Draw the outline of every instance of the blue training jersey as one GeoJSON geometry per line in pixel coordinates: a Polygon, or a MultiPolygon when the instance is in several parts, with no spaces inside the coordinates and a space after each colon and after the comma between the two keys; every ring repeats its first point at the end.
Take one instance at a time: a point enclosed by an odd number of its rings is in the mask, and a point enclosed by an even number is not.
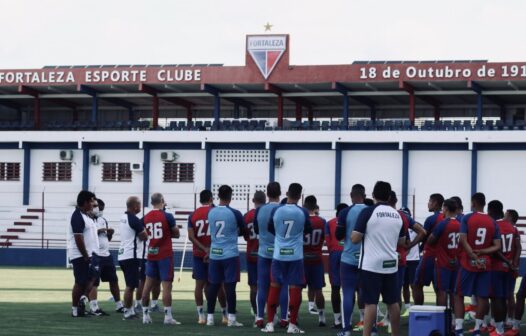
{"type": "Polygon", "coordinates": [[[268,203],[256,209],[255,217],[254,222],[254,227],[255,231],[259,234],[259,241],[258,256],[266,258],[271,259],[273,258],[274,246],[274,240],[275,236],[268,230],[271,217],[273,210],[280,206],[279,203],[268,203]]]}
{"type": "Polygon", "coordinates": [[[354,229],[358,217],[362,210],[368,207],[364,204],[354,204],[349,207],[342,210],[338,217],[338,221],[337,225],[345,228],[344,249],[341,258],[341,262],[354,266],[358,266],[359,264],[361,248],[361,242],[354,245],[351,241],[351,234],[354,229]]]}
{"type": "Polygon", "coordinates": [[[241,212],[228,206],[216,206],[209,211],[208,216],[208,221],[210,230],[211,238],[210,259],[215,260],[222,260],[239,256],[238,243],[238,230],[246,227],[241,212]]]}
{"type": "Polygon", "coordinates": [[[280,261],[294,261],[303,259],[303,238],[304,232],[308,233],[312,231],[308,212],[295,204],[285,204],[274,209],[269,227],[271,232],[275,232],[275,242],[273,258],[280,261]]]}

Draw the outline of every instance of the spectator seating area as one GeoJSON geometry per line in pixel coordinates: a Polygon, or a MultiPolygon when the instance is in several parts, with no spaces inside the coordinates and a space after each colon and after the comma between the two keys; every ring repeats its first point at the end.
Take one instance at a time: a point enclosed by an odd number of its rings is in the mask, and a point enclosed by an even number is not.
{"type": "MultiPolygon", "coordinates": [[[[526,121],[522,120],[508,123],[500,120],[486,120],[480,123],[469,120],[417,120],[416,125],[412,126],[409,120],[393,119],[369,120],[371,119],[350,120],[347,127],[342,120],[306,121],[296,121],[284,120],[283,127],[272,126],[265,120],[242,119],[216,121],[211,120],[201,121],[172,121],[164,127],[159,127],[154,130],[179,131],[261,131],[286,130],[314,130],[318,131],[341,130],[370,131],[445,131],[502,130],[526,130],[526,121]]],[[[141,121],[107,121],[96,123],[89,121],[75,121],[71,122],[57,121],[43,123],[42,130],[66,130],[151,130],[150,121],[143,120],[141,121]]],[[[0,121],[0,130],[30,130],[34,128],[34,123],[30,122],[6,121],[0,121]]]]}

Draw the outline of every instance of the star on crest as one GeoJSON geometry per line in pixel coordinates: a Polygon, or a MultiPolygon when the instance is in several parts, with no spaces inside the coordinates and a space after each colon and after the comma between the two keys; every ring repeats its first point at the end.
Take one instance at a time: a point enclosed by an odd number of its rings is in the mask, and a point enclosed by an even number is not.
{"type": "Polygon", "coordinates": [[[265,30],[265,32],[270,32],[273,26],[271,23],[267,22],[264,26],[265,30]]]}

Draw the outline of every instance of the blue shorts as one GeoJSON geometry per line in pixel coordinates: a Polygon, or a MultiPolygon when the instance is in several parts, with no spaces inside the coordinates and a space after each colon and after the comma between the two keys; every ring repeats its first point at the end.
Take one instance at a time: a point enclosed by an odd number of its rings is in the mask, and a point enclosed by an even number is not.
{"type": "Polygon", "coordinates": [[[96,279],[100,276],[98,272],[92,263],[87,261],[82,257],[76,258],[70,261],[73,266],[73,269],[75,281],[78,285],[83,286],[87,285],[91,281],[96,279]]]}
{"type": "Polygon", "coordinates": [[[270,275],[271,271],[272,259],[259,256],[258,255],[257,266],[257,275],[258,289],[261,285],[262,287],[260,288],[268,288],[270,285],[270,275]]]}
{"type": "Polygon", "coordinates": [[[434,273],[435,257],[423,257],[420,261],[416,270],[415,276],[413,284],[421,286],[429,286],[432,282],[434,277],[434,273]]]}
{"type": "Polygon", "coordinates": [[[304,264],[303,260],[287,261],[282,261],[274,259],[273,258],[271,266],[271,282],[277,283],[281,285],[298,286],[303,286],[305,282],[304,264]]]}
{"type": "Polygon", "coordinates": [[[388,274],[377,273],[361,270],[360,273],[360,283],[365,284],[360,288],[364,304],[378,304],[380,295],[381,294],[384,303],[388,305],[398,303],[400,298],[400,293],[397,282],[398,278],[397,272],[388,274]]]}
{"type": "Polygon", "coordinates": [[[401,266],[399,265],[397,273],[397,285],[399,289],[399,291],[400,293],[402,289],[404,284],[405,274],[406,270],[406,266],[401,266]]]}
{"type": "Polygon", "coordinates": [[[199,257],[193,256],[192,278],[196,280],[202,280],[207,281],[208,279],[208,271],[209,263],[205,263],[203,257],[199,257]]]}
{"type": "Polygon", "coordinates": [[[457,274],[457,279],[455,287],[456,293],[461,296],[467,297],[468,296],[473,296],[487,298],[490,296],[491,278],[491,272],[472,272],[468,271],[461,267],[457,274]]]}
{"type": "Polygon", "coordinates": [[[146,276],[160,281],[167,282],[172,282],[174,277],[174,273],[173,258],[172,256],[159,260],[148,260],[146,263],[146,276]]]}
{"type": "Polygon", "coordinates": [[[324,267],[323,263],[317,264],[311,264],[305,263],[304,266],[305,281],[305,285],[312,289],[317,290],[321,289],[325,286],[324,271],[324,267]]]}
{"type": "Polygon", "coordinates": [[[498,298],[503,299],[509,296],[510,277],[508,272],[495,271],[491,271],[491,283],[490,298],[498,298]]]}
{"type": "Polygon", "coordinates": [[[124,274],[125,281],[126,287],[134,289],[139,287],[140,280],[144,280],[145,276],[145,267],[143,259],[138,259],[132,258],[134,259],[128,259],[119,261],[119,264],[124,274]]]}
{"type": "Polygon", "coordinates": [[[211,259],[209,262],[209,275],[208,279],[209,283],[213,284],[228,283],[232,283],[239,282],[240,276],[240,261],[238,256],[230,258],[221,260],[215,260],[211,259]]]}
{"type": "Polygon", "coordinates": [[[341,258],[342,252],[338,251],[339,252],[331,252],[329,256],[329,278],[331,286],[341,287],[340,273],[341,263],[341,258]]]}
{"type": "Polygon", "coordinates": [[[258,276],[257,262],[251,262],[247,261],[247,265],[248,285],[251,286],[257,286],[258,276]]]}
{"type": "Polygon", "coordinates": [[[419,261],[420,260],[408,260],[406,263],[406,268],[404,276],[404,285],[412,285],[414,281],[417,267],[418,267],[419,261]]]}
{"type": "Polygon", "coordinates": [[[103,256],[93,255],[92,260],[92,265],[97,269],[98,267],[99,276],[96,280],[94,284],[95,287],[98,287],[101,281],[104,282],[109,282],[111,283],[118,282],[118,278],[116,272],[116,270],[112,256],[103,256]]]}
{"type": "Polygon", "coordinates": [[[457,270],[451,270],[447,268],[437,266],[435,267],[434,286],[437,291],[442,291],[452,293],[455,291],[455,284],[457,277],[457,270]]]}

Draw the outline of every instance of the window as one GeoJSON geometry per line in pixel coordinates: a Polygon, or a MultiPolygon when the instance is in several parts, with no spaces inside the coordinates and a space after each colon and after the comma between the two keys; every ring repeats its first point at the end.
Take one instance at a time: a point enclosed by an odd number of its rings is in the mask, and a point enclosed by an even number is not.
{"type": "Polygon", "coordinates": [[[165,162],[164,167],[163,182],[194,182],[194,163],[182,163],[165,162]]]}
{"type": "Polygon", "coordinates": [[[0,162],[0,181],[19,181],[20,179],[20,163],[16,162],[0,162]]]}
{"type": "Polygon", "coordinates": [[[72,162],[43,162],[43,181],[51,181],[49,182],[58,181],[71,181],[72,175],[72,162]]]}
{"type": "Polygon", "coordinates": [[[130,167],[130,163],[108,163],[106,162],[102,164],[102,182],[132,182],[132,173],[130,167]]]}

